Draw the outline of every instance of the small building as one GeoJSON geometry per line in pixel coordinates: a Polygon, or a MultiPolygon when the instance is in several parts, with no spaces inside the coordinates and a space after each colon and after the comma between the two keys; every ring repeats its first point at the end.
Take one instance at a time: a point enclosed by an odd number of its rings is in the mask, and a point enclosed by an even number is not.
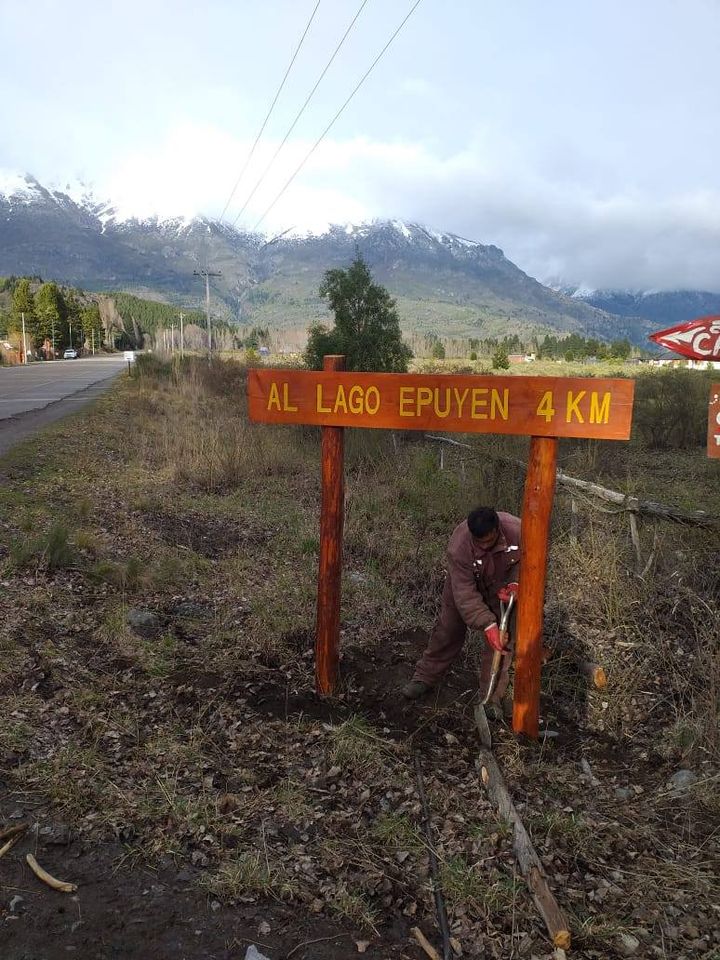
{"type": "Polygon", "coordinates": [[[690,359],[686,362],[689,369],[707,370],[720,370],[720,361],[704,360],[698,360],[690,359]]]}
{"type": "Polygon", "coordinates": [[[529,354],[509,354],[508,359],[511,364],[517,364],[522,363],[533,362],[536,360],[536,356],[533,352],[529,354]]]}

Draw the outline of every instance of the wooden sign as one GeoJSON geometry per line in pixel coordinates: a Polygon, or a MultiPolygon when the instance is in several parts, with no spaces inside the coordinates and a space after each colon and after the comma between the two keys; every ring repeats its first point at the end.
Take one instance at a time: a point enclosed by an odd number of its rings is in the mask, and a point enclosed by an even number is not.
{"type": "Polygon", "coordinates": [[[715,383],[711,385],[710,392],[707,443],[707,447],[708,457],[720,459],[720,383],[715,383]]]}
{"type": "Polygon", "coordinates": [[[531,437],[523,510],[516,644],[516,669],[514,689],[513,728],[534,738],[538,737],[543,615],[548,544],[556,473],[558,436],[626,440],[630,437],[634,381],[617,379],[358,373],[344,372],[344,356],[325,356],[322,372],[252,368],[248,373],[248,404],[251,421],[280,424],[314,424],[322,426],[322,500],[315,663],[317,693],[331,695],[336,688],[339,657],[340,603],[344,501],[343,435],[345,427],[443,431],[447,432],[524,434],[531,437]]]}
{"type": "Polygon", "coordinates": [[[249,419],[259,422],[309,424],[328,426],[476,433],[490,433],[625,440],[630,436],[634,386],[634,380],[516,376],[431,375],[254,369],[248,372],[249,419]]]}

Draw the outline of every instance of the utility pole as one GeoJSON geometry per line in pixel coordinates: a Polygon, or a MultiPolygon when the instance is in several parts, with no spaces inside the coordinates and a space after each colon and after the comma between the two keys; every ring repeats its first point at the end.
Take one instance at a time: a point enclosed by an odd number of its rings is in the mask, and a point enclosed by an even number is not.
{"type": "Polygon", "coordinates": [[[56,353],[55,346],[55,327],[54,314],[51,319],[52,327],[52,359],[55,360],[56,353]]]}
{"type": "Polygon", "coordinates": [[[21,312],[22,324],[23,348],[23,363],[26,364],[28,363],[27,352],[26,333],[25,326],[25,321],[24,312],[21,312]]]}
{"type": "Polygon", "coordinates": [[[70,342],[69,345],[71,349],[73,347],[72,328],[72,323],[73,322],[69,321],[69,338],[70,342]]]}
{"type": "Polygon", "coordinates": [[[91,347],[93,357],[95,354],[94,331],[94,328],[92,328],[91,333],[91,342],[92,346],[91,347]]]}
{"type": "Polygon", "coordinates": [[[174,355],[174,321],[172,321],[171,324],[171,355],[174,355]]]}
{"type": "Polygon", "coordinates": [[[194,271],[194,276],[201,276],[205,278],[206,288],[206,315],[208,339],[208,360],[211,356],[212,346],[212,341],[210,317],[210,306],[209,283],[210,277],[218,277],[222,275],[221,272],[213,272],[206,269],[199,271],[194,271]]]}
{"type": "Polygon", "coordinates": [[[179,315],[180,325],[180,354],[182,360],[184,357],[184,326],[183,324],[184,316],[181,311],[179,315]]]}

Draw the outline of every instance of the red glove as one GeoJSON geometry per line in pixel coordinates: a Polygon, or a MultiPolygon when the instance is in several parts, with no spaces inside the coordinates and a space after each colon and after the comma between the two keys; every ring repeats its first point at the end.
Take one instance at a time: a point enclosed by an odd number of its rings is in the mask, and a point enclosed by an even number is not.
{"type": "Polygon", "coordinates": [[[495,650],[503,653],[505,649],[503,646],[500,631],[497,623],[493,623],[484,630],[488,644],[495,650]]]}
{"type": "Polygon", "coordinates": [[[509,601],[511,596],[514,596],[517,603],[517,596],[519,588],[518,582],[512,582],[499,589],[497,595],[500,601],[507,604],[509,601]]]}

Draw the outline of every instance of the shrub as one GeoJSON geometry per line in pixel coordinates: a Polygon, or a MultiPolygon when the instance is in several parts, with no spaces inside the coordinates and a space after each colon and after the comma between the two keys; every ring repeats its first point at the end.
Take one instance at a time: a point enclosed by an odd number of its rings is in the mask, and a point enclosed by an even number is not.
{"type": "Polygon", "coordinates": [[[635,393],[634,423],[639,436],[648,446],[658,449],[684,449],[704,444],[706,438],[708,394],[710,379],[697,371],[675,369],[655,373],[638,378],[635,393]]]}
{"type": "Polygon", "coordinates": [[[508,369],[510,365],[509,358],[507,352],[504,348],[500,347],[494,352],[492,359],[492,365],[493,369],[508,369]]]}

